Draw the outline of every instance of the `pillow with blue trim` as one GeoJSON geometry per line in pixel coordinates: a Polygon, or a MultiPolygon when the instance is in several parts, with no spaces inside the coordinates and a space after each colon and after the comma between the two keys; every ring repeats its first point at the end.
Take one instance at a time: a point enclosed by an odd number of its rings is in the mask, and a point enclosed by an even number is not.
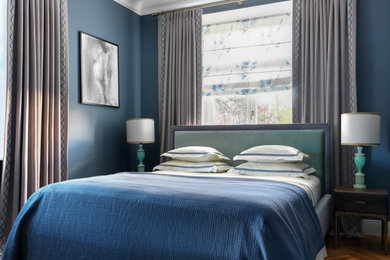
{"type": "Polygon", "coordinates": [[[183,147],[168,151],[168,152],[162,154],[161,156],[169,157],[170,158],[176,160],[195,162],[208,162],[215,161],[230,160],[229,158],[217,150],[211,147],[199,146],[185,146],[187,147],[183,147]]]}
{"type": "Polygon", "coordinates": [[[303,161],[304,158],[308,158],[310,157],[306,154],[293,147],[281,145],[262,145],[260,146],[256,146],[246,150],[242,152],[238,155],[233,158],[234,161],[241,160],[251,162],[296,162],[303,161]]]}
{"type": "Polygon", "coordinates": [[[297,162],[293,163],[272,163],[268,162],[266,163],[262,163],[246,162],[235,167],[228,171],[229,174],[247,175],[258,176],[272,176],[293,177],[297,177],[308,178],[310,174],[317,172],[314,168],[306,164],[297,162]]]}
{"type": "Polygon", "coordinates": [[[226,172],[231,169],[233,168],[233,167],[223,162],[191,162],[176,160],[172,160],[159,164],[158,166],[154,167],[153,171],[178,171],[182,172],[205,173],[221,173],[226,172]]]}

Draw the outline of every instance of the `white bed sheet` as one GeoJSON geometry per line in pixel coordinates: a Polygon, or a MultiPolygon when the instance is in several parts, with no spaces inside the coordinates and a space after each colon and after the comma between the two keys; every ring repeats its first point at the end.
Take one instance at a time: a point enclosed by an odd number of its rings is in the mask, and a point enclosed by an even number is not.
{"type": "Polygon", "coordinates": [[[222,178],[231,177],[255,179],[262,179],[278,181],[292,184],[302,188],[307,193],[313,204],[315,207],[321,197],[321,185],[320,180],[317,176],[310,175],[308,179],[291,177],[268,176],[264,177],[260,176],[255,176],[239,175],[223,173],[193,173],[174,171],[156,171],[155,174],[170,174],[191,176],[214,177],[218,177],[222,178]]]}

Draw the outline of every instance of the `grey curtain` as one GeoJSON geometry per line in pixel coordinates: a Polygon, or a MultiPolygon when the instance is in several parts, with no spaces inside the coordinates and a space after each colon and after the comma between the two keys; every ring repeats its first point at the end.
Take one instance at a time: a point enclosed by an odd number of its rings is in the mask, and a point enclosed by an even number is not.
{"type": "Polygon", "coordinates": [[[202,23],[201,21],[202,13],[201,9],[187,11],[170,13],[159,16],[158,23],[159,65],[159,110],[160,150],[161,154],[169,149],[169,131],[171,125],[192,125],[199,124],[200,120],[201,96],[201,84],[202,76],[201,68],[202,64],[201,59],[201,29],[202,23]]]}
{"type": "Polygon", "coordinates": [[[68,53],[67,18],[67,0],[62,0],[8,0],[8,64],[6,118],[4,164],[1,178],[0,195],[0,241],[2,250],[15,218],[30,195],[42,186],[63,180],[67,178],[67,148],[68,108],[68,53]]]}
{"type": "MultiPolygon", "coordinates": [[[[293,29],[294,33],[293,40],[293,95],[294,103],[293,112],[294,122],[301,123],[329,123],[333,126],[332,130],[333,136],[333,174],[332,178],[334,186],[339,185],[351,186],[354,181],[354,170],[353,155],[354,151],[351,146],[340,146],[340,114],[347,112],[356,112],[356,72],[355,68],[356,38],[356,0],[293,0],[293,29]]],[[[360,217],[346,216],[341,219],[341,235],[356,237],[361,237],[360,217]]]]}
{"type": "Polygon", "coordinates": [[[353,151],[351,147],[340,145],[340,113],[356,111],[355,55],[356,37],[356,0],[294,0],[293,22],[294,26],[293,47],[293,89],[294,103],[293,112],[294,122],[301,123],[330,123],[333,127],[333,185],[351,185],[353,181],[353,151]]]}

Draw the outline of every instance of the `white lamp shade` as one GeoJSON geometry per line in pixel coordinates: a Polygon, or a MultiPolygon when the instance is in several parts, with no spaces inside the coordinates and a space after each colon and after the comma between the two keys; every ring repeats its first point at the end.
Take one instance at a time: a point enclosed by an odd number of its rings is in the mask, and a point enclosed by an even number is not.
{"type": "Polygon", "coordinates": [[[346,113],[341,115],[341,145],[356,145],[363,146],[380,145],[380,115],[373,113],[346,113]]]}
{"type": "Polygon", "coordinates": [[[130,143],[142,144],[147,143],[154,143],[155,139],[154,124],[154,120],[149,118],[134,118],[132,119],[128,119],[126,122],[127,142],[130,143]]]}

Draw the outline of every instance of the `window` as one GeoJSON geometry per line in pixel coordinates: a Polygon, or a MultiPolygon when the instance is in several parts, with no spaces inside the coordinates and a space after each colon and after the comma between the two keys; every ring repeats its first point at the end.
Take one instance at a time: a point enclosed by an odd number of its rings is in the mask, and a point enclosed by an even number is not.
{"type": "Polygon", "coordinates": [[[3,160],[4,144],[4,134],[5,118],[6,84],[6,45],[7,47],[6,39],[6,35],[7,31],[6,26],[6,19],[7,15],[6,9],[7,3],[6,5],[6,0],[0,0],[0,160],[3,160]]]}
{"type": "Polygon", "coordinates": [[[292,123],[292,115],[292,5],[291,1],[278,3],[203,15],[203,74],[202,97],[202,124],[247,124],[292,123]]]}

